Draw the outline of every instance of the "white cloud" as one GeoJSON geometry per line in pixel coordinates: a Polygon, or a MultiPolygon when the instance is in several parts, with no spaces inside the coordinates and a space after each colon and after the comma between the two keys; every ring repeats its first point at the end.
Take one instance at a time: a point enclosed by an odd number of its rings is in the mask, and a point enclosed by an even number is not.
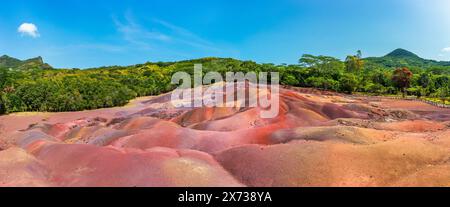
{"type": "Polygon", "coordinates": [[[115,17],[112,17],[117,30],[122,34],[124,39],[128,42],[137,46],[143,49],[150,49],[154,40],[158,41],[167,42],[171,42],[171,37],[167,35],[154,30],[149,30],[136,22],[130,12],[127,12],[124,17],[124,21],[121,21],[115,17]]]}
{"type": "Polygon", "coordinates": [[[169,29],[175,33],[175,35],[174,39],[181,43],[189,45],[195,47],[207,50],[215,51],[219,51],[219,49],[214,47],[214,45],[210,42],[202,38],[190,31],[184,28],[177,26],[165,21],[158,19],[153,19],[154,22],[163,26],[164,27],[169,29]]]}
{"type": "Polygon", "coordinates": [[[445,47],[447,48],[443,48],[442,51],[443,52],[450,52],[450,47],[445,47]]]}
{"type": "Polygon", "coordinates": [[[113,16],[113,20],[117,30],[119,32],[123,35],[124,40],[137,46],[143,49],[150,49],[156,47],[162,43],[178,44],[182,44],[203,50],[219,52],[220,50],[214,46],[214,44],[200,37],[194,33],[184,28],[159,19],[153,19],[145,24],[140,24],[134,17],[131,11],[127,11],[122,19],[113,16]]]}
{"type": "Polygon", "coordinates": [[[31,23],[23,23],[19,26],[18,31],[20,34],[21,32],[21,35],[29,36],[35,38],[39,37],[39,34],[37,26],[31,23]]]}

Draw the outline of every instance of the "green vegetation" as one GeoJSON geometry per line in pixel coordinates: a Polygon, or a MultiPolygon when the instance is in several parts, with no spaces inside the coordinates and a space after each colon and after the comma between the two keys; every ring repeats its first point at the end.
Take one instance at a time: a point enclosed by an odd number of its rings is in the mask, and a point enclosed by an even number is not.
{"type": "Polygon", "coordinates": [[[433,68],[437,68],[450,66],[450,61],[440,61],[430,60],[424,59],[420,57],[413,53],[403,49],[397,49],[383,57],[376,57],[366,58],[365,60],[373,64],[390,68],[403,67],[420,68],[424,68],[428,69],[433,68]]]}
{"type": "Polygon", "coordinates": [[[403,68],[399,68],[395,70],[394,70],[393,74],[392,79],[396,87],[401,90],[403,97],[407,96],[406,95],[406,88],[410,87],[413,74],[408,68],[404,67],[403,68]]]}
{"type": "Polygon", "coordinates": [[[229,58],[206,58],[176,62],[162,62],[141,64],[123,67],[118,66],[95,68],[82,70],[78,69],[54,69],[44,63],[40,57],[24,61],[6,56],[0,57],[0,114],[27,111],[73,111],[125,105],[130,100],[138,96],[155,95],[173,90],[176,86],[170,84],[171,77],[175,72],[182,71],[193,74],[194,64],[199,63],[203,64],[203,72],[216,71],[223,75],[227,72],[250,72],[280,72],[281,84],[302,87],[311,87],[319,89],[336,91],[350,94],[355,92],[368,94],[385,95],[399,94],[416,96],[447,103],[449,99],[450,75],[450,63],[422,59],[416,55],[407,51],[399,49],[383,57],[362,59],[360,50],[356,55],[349,55],[345,61],[326,56],[303,55],[299,60],[299,64],[289,65],[260,64],[250,61],[242,61],[229,58]]]}

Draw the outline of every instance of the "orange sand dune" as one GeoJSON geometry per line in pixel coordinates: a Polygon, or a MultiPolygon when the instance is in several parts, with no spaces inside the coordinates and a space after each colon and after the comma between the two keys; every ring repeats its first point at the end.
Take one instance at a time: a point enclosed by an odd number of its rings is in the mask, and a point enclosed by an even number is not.
{"type": "Polygon", "coordinates": [[[19,113],[0,117],[0,186],[450,186],[450,109],[438,108],[421,102],[350,96],[307,89],[280,89],[280,114],[274,118],[264,119],[259,116],[261,108],[244,106],[229,108],[191,108],[175,108],[170,101],[171,94],[135,99],[128,106],[88,111],[56,113],[19,113]]]}

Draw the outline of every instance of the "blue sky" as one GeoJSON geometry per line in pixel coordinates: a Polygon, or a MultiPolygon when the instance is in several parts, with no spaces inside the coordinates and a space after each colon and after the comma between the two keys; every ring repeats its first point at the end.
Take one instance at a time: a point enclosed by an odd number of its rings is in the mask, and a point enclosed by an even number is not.
{"type": "Polygon", "coordinates": [[[412,51],[425,58],[444,60],[450,60],[450,1],[446,0],[279,0],[211,0],[207,1],[151,0],[105,0],[101,1],[73,0],[58,1],[48,0],[2,0],[0,10],[0,53],[24,59],[41,55],[45,61],[56,67],[77,67],[82,68],[106,65],[126,65],[154,61],[168,61],[188,59],[210,56],[229,57],[260,62],[285,63],[295,63],[303,53],[328,55],[343,58],[359,49],[363,51],[363,56],[380,56],[397,48],[404,48],[412,51]]]}

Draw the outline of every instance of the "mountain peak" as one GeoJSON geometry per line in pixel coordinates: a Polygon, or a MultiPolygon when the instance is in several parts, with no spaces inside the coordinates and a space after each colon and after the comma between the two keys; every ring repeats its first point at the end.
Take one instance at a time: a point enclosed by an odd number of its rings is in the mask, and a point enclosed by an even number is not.
{"type": "Polygon", "coordinates": [[[4,55],[0,57],[0,67],[16,67],[21,64],[21,61],[15,58],[9,57],[11,56],[4,55]]]}
{"type": "Polygon", "coordinates": [[[40,56],[37,57],[25,60],[24,62],[30,63],[28,62],[34,62],[40,64],[44,64],[43,60],[44,59],[40,56]]]}
{"type": "Polygon", "coordinates": [[[385,57],[389,57],[404,58],[408,57],[411,58],[420,58],[419,56],[414,53],[411,52],[407,50],[399,48],[400,49],[397,49],[386,55],[385,57]]]}
{"type": "Polygon", "coordinates": [[[1,59],[3,60],[8,59],[13,59],[18,60],[18,59],[11,57],[7,55],[2,55],[0,58],[1,59]]]}
{"type": "Polygon", "coordinates": [[[12,68],[21,69],[34,68],[47,69],[52,67],[44,62],[42,57],[40,56],[33,58],[25,60],[21,60],[11,57],[7,55],[4,55],[0,56],[0,68],[12,68]]]}

